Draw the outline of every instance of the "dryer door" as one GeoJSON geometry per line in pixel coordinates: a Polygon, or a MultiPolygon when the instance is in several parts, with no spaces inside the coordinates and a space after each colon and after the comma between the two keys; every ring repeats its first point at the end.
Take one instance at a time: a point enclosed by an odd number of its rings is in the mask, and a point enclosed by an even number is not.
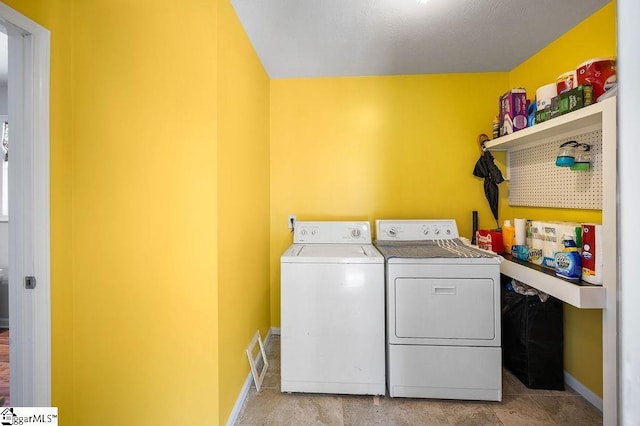
{"type": "Polygon", "coordinates": [[[441,268],[439,276],[413,276],[401,273],[389,278],[388,287],[389,305],[388,316],[389,342],[393,344],[464,345],[470,346],[475,345],[500,345],[499,276],[485,275],[458,277],[444,275],[441,268]]]}

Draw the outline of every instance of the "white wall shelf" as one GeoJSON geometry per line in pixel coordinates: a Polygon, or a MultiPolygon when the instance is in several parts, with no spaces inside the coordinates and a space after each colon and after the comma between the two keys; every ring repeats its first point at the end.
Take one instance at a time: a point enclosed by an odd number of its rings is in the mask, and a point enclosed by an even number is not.
{"type": "Polygon", "coordinates": [[[615,106],[616,98],[614,97],[606,100],[549,120],[531,127],[528,127],[517,132],[488,141],[485,144],[486,148],[492,151],[510,151],[522,149],[538,144],[542,141],[552,138],[560,138],[577,134],[588,132],[602,128],[603,116],[603,112],[615,106]]]}
{"type": "Polygon", "coordinates": [[[605,425],[618,425],[618,414],[617,303],[618,299],[617,242],[618,229],[617,224],[617,149],[616,96],[601,102],[502,137],[487,142],[485,146],[490,150],[512,152],[566,138],[601,130],[602,162],[602,223],[603,287],[581,286],[570,283],[512,260],[507,260],[501,264],[501,272],[554,296],[563,301],[579,308],[602,308],[603,346],[603,419],[605,425]]]}
{"type": "Polygon", "coordinates": [[[556,276],[553,270],[512,258],[511,256],[505,255],[505,260],[501,265],[501,271],[502,273],[550,295],[562,301],[578,308],[586,309],[593,308],[601,309],[606,307],[606,289],[602,286],[591,285],[583,282],[575,283],[556,276]]]}

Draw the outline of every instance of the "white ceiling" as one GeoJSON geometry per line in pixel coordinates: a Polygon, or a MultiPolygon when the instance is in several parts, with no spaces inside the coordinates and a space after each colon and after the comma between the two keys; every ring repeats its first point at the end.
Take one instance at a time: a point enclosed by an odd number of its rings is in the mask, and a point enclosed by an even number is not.
{"type": "Polygon", "coordinates": [[[386,75],[510,71],[564,33],[608,3],[611,0],[428,0],[426,4],[418,4],[416,0],[230,0],[264,67],[271,78],[386,75]]]}

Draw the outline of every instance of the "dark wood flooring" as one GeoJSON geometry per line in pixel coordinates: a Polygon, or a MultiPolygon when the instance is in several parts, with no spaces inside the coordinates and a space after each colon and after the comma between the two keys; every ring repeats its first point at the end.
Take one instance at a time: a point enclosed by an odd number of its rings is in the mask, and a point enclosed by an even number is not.
{"type": "Polygon", "coordinates": [[[4,404],[1,406],[10,406],[9,389],[9,340],[9,329],[0,329],[0,399],[4,398],[4,404]]]}

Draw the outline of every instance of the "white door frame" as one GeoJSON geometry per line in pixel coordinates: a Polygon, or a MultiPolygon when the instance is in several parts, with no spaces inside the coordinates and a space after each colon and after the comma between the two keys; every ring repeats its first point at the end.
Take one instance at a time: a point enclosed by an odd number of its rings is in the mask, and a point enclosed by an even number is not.
{"type": "Polygon", "coordinates": [[[50,245],[49,170],[49,98],[50,34],[48,30],[0,2],[0,21],[6,29],[8,36],[9,68],[8,100],[10,132],[9,203],[9,282],[10,358],[10,397],[12,406],[51,406],[50,245]],[[35,276],[37,286],[33,289],[25,288],[25,276],[35,276]]]}

